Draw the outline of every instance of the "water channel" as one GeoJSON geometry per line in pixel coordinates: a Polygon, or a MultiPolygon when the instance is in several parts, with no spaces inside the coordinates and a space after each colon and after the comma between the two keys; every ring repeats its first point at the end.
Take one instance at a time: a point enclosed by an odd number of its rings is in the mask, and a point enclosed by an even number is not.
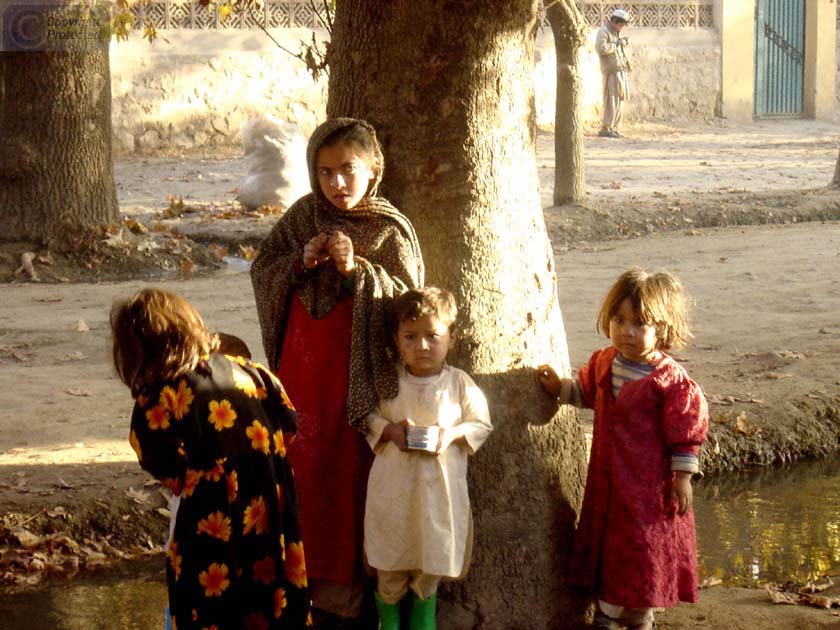
{"type": "MultiPolygon", "coordinates": [[[[721,578],[725,584],[754,586],[768,580],[805,579],[812,575],[840,574],[840,457],[785,467],[705,478],[695,488],[699,559],[703,575],[721,578]]],[[[65,583],[51,583],[36,591],[0,594],[0,628],[36,630],[92,630],[102,628],[126,630],[162,629],[166,598],[162,556],[121,566],[65,583]]]]}

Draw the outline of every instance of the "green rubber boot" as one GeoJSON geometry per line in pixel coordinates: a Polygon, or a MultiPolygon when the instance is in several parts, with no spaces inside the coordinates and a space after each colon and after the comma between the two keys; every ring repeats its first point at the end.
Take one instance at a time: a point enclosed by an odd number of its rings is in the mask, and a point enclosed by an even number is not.
{"type": "Polygon", "coordinates": [[[400,608],[399,603],[395,604],[388,604],[381,599],[379,593],[375,593],[375,597],[376,605],[379,616],[379,630],[400,630],[400,608]]]}
{"type": "Polygon", "coordinates": [[[419,599],[416,594],[412,593],[409,627],[410,630],[436,630],[436,593],[426,599],[419,599]]]}

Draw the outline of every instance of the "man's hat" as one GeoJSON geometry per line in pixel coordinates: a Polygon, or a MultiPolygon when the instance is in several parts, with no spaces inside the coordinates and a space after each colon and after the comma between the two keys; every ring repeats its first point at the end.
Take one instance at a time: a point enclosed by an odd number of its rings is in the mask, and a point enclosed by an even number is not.
{"type": "Polygon", "coordinates": [[[615,9],[611,15],[611,19],[621,20],[628,23],[630,19],[630,15],[628,11],[621,9],[615,9]]]}

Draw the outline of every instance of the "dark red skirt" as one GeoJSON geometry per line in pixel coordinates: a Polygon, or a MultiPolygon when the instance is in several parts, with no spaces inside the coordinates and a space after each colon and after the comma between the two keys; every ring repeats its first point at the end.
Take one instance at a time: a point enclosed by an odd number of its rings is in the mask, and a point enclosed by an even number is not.
{"type": "Polygon", "coordinates": [[[362,567],[363,523],[367,482],[373,456],[364,438],[349,426],[346,410],[346,398],[348,389],[353,307],[353,299],[349,297],[341,301],[321,320],[312,319],[296,293],[292,298],[278,375],[298,413],[298,436],[287,450],[295,476],[308,575],[311,579],[323,579],[350,585],[362,567]]]}

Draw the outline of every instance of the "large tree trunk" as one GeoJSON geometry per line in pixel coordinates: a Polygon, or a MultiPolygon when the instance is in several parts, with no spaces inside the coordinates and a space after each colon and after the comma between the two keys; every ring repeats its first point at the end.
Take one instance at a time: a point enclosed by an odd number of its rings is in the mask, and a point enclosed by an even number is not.
{"type": "Polygon", "coordinates": [[[63,237],[91,225],[115,223],[119,217],[112,163],[111,91],[107,42],[100,46],[92,45],[89,50],[69,52],[3,52],[0,56],[0,241],[33,241],[43,244],[60,245],[63,237]]]}
{"type": "Polygon", "coordinates": [[[556,56],[555,160],[555,173],[553,199],[555,205],[579,201],[585,197],[585,171],[583,145],[583,128],[581,108],[582,96],[582,81],[578,61],[578,53],[585,40],[587,26],[574,1],[570,0],[545,0],[546,13],[553,32],[556,56]]]}
{"type": "Polygon", "coordinates": [[[836,164],[834,175],[832,181],[832,185],[836,187],[840,187],[840,153],[838,153],[838,158],[836,164]]]}
{"type": "Polygon", "coordinates": [[[427,266],[427,282],[453,290],[461,307],[460,340],[450,359],[474,375],[489,398],[495,433],[471,464],[470,480],[476,535],[473,564],[466,580],[445,591],[438,617],[441,628],[567,628],[579,611],[579,603],[565,585],[565,566],[585,475],[584,438],[572,411],[558,411],[539,390],[533,368],[544,361],[568,370],[568,354],[558,301],[554,261],[539,201],[535,151],[535,117],[532,81],[535,25],[539,0],[394,0],[342,0],[338,3],[333,36],[328,114],[365,117],[380,130],[386,153],[384,192],[411,218],[417,230],[427,266]]]}

